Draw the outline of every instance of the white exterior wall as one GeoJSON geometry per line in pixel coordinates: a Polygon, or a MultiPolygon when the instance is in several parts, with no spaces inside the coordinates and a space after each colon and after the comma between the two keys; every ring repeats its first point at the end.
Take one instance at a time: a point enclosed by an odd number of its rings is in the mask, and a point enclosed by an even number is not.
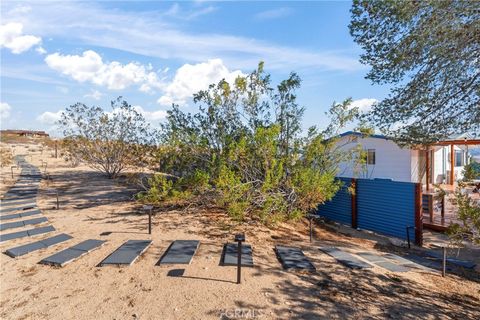
{"type": "Polygon", "coordinates": [[[448,157],[448,151],[446,147],[435,147],[433,152],[434,156],[432,182],[439,184],[446,183],[448,178],[449,162],[446,161],[448,157]]]}
{"type": "MultiPolygon", "coordinates": [[[[362,170],[356,173],[352,163],[341,163],[339,166],[339,176],[344,177],[371,178],[369,179],[380,178],[391,179],[397,181],[411,182],[412,177],[411,164],[412,150],[408,149],[401,149],[394,141],[378,138],[363,138],[359,137],[341,148],[348,149],[355,148],[359,143],[365,151],[369,149],[375,149],[376,159],[376,165],[366,165],[366,172],[362,172],[362,170]]],[[[341,139],[338,145],[342,145],[353,138],[352,136],[346,136],[341,139]]]]}
{"type": "MultiPolygon", "coordinates": [[[[443,146],[439,147],[435,147],[434,156],[433,181],[435,183],[447,183],[449,182],[451,166],[450,155],[450,146],[443,146]]],[[[459,180],[463,178],[463,172],[464,166],[459,167],[454,167],[454,181],[459,180]]],[[[454,151],[461,150],[466,151],[465,147],[459,146],[454,146],[454,151]]],[[[464,154],[464,163],[466,163],[467,158],[466,152],[464,154]]]]}
{"type": "MultiPolygon", "coordinates": [[[[344,149],[351,149],[361,144],[363,150],[375,149],[376,157],[376,165],[365,165],[367,170],[355,169],[353,163],[343,163],[339,164],[339,177],[347,177],[366,178],[370,179],[379,178],[391,179],[395,181],[412,182],[419,182],[426,183],[426,160],[424,150],[418,150],[407,148],[400,148],[395,142],[386,139],[369,137],[366,138],[351,136],[342,137],[338,144],[344,149]]],[[[450,171],[451,167],[450,160],[450,146],[439,146],[433,148],[433,183],[449,183],[450,171]]],[[[455,181],[463,178],[463,166],[454,168],[455,181]]],[[[462,146],[455,146],[453,150],[467,150],[462,146]]],[[[463,162],[466,163],[466,154],[463,162]]]]}
{"type": "Polygon", "coordinates": [[[411,155],[409,163],[410,165],[410,180],[407,182],[420,182],[420,173],[424,174],[425,168],[425,160],[426,162],[424,155],[418,150],[413,150],[409,149],[411,155]]]}

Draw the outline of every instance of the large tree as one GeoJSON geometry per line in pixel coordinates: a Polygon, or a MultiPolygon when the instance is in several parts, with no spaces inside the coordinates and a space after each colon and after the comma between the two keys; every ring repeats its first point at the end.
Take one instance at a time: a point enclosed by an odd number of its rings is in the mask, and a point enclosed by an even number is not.
{"type": "Polygon", "coordinates": [[[354,0],[351,10],[352,17],[350,31],[355,41],[363,48],[364,52],[361,56],[361,62],[370,65],[371,69],[366,77],[376,84],[387,84],[392,86],[390,95],[375,106],[368,117],[382,131],[392,133],[400,138],[417,141],[427,141],[445,137],[456,133],[467,132],[480,133],[480,1],[432,0],[428,1],[370,0],[354,0]]]}
{"type": "Polygon", "coordinates": [[[223,80],[194,95],[194,100],[200,111],[194,114],[186,113],[174,105],[162,127],[161,146],[158,153],[158,160],[162,174],[155,175],[148,181],[149,189],[137,195],[141,200],[153,203],[165,200],[187,199],[190,207],[194,202],[191,195],[203,204],[206,196],[239,220],[247,217],[270,223],[280,220],[298,218],[334,196],[341,184],[334,178],[338,172],[338,163],[358,158],[357,150],[353,148],[342,149],[335,138],[345,125],[356,117],[358,109],[350,107],[351,99],[339,104],[334,103],[328,115],[332,120],[331,125],[321,131],[313,128],[303,135],[301,124],[304,108],[296,102],[296,92],[301,82],[297,74],[293,73],[275,86],[271,85],[269,76],[263,69],[263,63],[259,63],[259,68],[246,76],[238,77],[232,84],[223,80]]]}

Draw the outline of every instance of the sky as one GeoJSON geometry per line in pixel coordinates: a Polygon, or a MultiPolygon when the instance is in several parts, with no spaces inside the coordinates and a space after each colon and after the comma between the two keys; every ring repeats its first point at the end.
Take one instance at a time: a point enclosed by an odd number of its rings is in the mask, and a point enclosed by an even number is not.
{"type": "Polygon", "coordinates": [[[364,110],[388,94],[388,87],[371,84],[365,77],[369,67],[358,62],[361,50],[353,41],[348,30],[351,3],[338,1],[275,2],[219,2],[197,1],[189,2],[145,1],[81,1],[2,1],[0,31],[1,59],[1,75],[0,116],[2,129],[38,129],[55,133],[55,123],[64,109],[77,102],[109,108],[111,101],[120,95],[139,110],[156,127],[164,118],[172,103],[178,103],[184,111],[195,112],[196,108],[191,98],[193,94],[222,79],[230,80],[255,69],[259,61],[264,61],[266,71],[270,73],[274,84],[286,78],[294,70],[302,78],[302,86],[298,91],[298,102],[306,108],[303,127],[327,125],[325,113],[332,103],[352,98],[355,105],[364,110]]]}

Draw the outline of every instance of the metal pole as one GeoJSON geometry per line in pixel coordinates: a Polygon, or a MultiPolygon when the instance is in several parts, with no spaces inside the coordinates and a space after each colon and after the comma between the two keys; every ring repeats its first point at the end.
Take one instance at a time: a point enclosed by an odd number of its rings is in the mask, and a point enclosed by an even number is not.
{"type": "Polygon", "coordinates": [[[240,284],[241,282],[241,265],[242,247],[242,241],[238,241],[237,256],[237,284],[240,284]]]}
{"type": "Polygon", "coordinates": [[[310,219],[310,242],[312,242],[313,234],[312,221],[312,217],[310,217],[309,221],[310,219]]]}
{"type": "Polygon", "coordinates": [[[152,212],[151,208],[149,211],[148,218],[148,233],[151,234],[151,224],[152,220],[151,218],[152,212]]]}
{"type": "Polygon", "coordinates": [[[58,190],[56,193],[57,206],[57,210],[59,210],[59,199],[58,190]]]}
{"type": "Polygon", "coordinates": [[[407,238],[408,246],[409,250],[411,248],[410,241],[409,228],[411,227],[406,227],[407,238]]]}
{"type": "Polygon", "coordinates": [[[446,259],[447,255],[446,251],[446,247],[443,247],[443,251],[442,268],[442,277],[445,277],[446,273],[446,259]]]}

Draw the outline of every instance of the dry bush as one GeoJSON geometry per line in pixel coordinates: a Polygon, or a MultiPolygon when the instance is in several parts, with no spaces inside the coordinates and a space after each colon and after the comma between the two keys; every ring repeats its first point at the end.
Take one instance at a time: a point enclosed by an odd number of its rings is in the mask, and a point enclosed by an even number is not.
{"type": "Polygon", "coordinates": [[[0,150],[0,163],[1,167],[4,167],[9,166],[13,164],[13,154],[10,148],[3,148],[3,146],[0,150]]]}

